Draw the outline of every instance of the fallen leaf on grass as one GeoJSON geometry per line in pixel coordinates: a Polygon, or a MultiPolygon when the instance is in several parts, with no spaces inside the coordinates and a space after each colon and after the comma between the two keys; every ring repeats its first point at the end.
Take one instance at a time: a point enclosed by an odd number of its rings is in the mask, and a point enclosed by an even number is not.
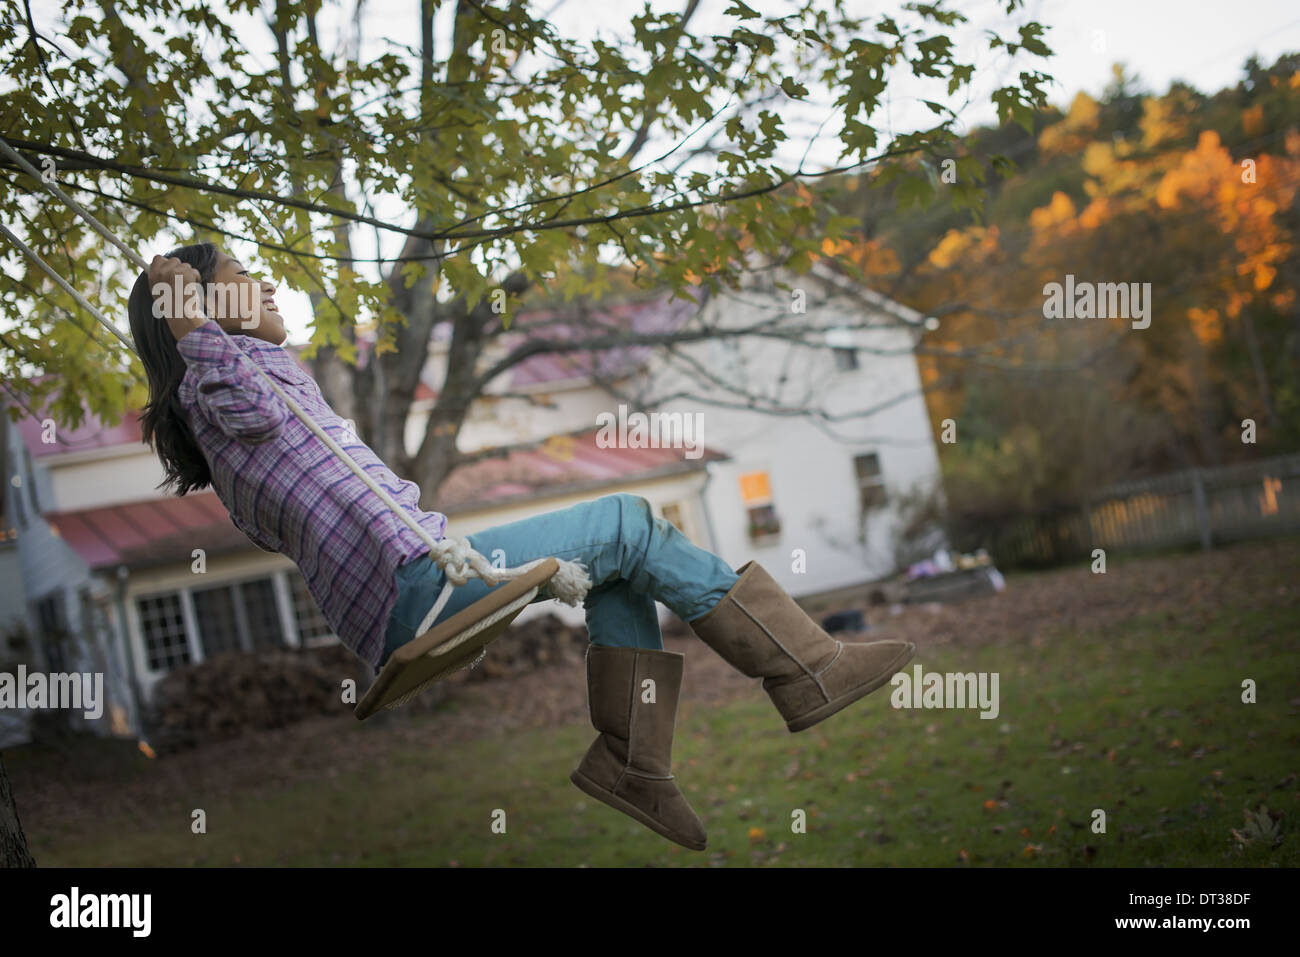
{"type": "Polygon", "coordinates": [[[1283,842],[1282,814],[1269,812],[1267,806],[1261,806],[1257,811],[1244,810],[1245,825],[1241,830],[1231,829],[1230,833],[1243,847],[1255,844],[1264,845],[1276,848],[1283,842]]]}

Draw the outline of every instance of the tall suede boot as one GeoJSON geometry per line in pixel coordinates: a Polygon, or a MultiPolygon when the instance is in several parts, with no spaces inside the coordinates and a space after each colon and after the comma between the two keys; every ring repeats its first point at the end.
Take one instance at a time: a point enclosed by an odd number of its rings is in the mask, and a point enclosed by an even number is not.
{"type": "Polygon", "coordinates": [[[600,733],[570,777],[574,784],[589,795],[618,810],[666,838],[693,850],[705,850],[707,839],[704,825],[677,787],[670,771],[672,743],[684,661],[684,654],[644,648],[625,648],[590,644],[586,656],[589,709],[593,726],[600,733]],[[646,678],[654,680],[654,702],[644,701],[646,678]]]}
{"type": "Polygon", "coordinates": [[[689,623],[694,633],[737,670],[750,677],[763,677],[763,686],[792,732],[804,731],[885,684],[913,655],[916,647],[911,642],[887,641],[844,643],[832,638],[812,620],[762,567],[752,560],[736,570],[740,577],[720,602],[703,616],[689,623]]]}

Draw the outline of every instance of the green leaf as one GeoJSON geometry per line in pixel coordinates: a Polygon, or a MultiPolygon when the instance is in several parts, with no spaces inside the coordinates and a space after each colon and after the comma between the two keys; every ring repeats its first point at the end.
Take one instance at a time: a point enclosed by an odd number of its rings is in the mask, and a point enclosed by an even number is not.
{"type": "Polygon", "coordinates": [[[794,99],[801,99],[808,95],[808,89],[790,77],[784,77],[781,82],[781,88],[786,95],[794,99]]]}
{"type": "Polygon", "coordinates": [[[760,14],[739,0],[732,0],[732,6],[725,11],[724,15],[737,17],[741,19],[751,19],[758,18],[760,14]]]}

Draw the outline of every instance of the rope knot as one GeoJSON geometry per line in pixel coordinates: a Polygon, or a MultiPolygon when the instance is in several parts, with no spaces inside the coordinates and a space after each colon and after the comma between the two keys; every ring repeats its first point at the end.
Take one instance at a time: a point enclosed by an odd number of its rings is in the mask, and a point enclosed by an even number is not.
{"type": "MultiPolygon", "coordinates": [[[[434,542],[431,552],[433,559],[443,570],[448,581],[455,586],[462,586],[471,578],[477,577],[492,586],[520,577],[536,565],[541,559],[511,568],[496,568],[480,553],[473,548],[467,538],[450,536],[434,542]]],[[[574,607],[582,604],[591,586],[591,581],[584,567],[578,562],[559,560],[560,568],[547,586],[556,599],[574,607]]]]}

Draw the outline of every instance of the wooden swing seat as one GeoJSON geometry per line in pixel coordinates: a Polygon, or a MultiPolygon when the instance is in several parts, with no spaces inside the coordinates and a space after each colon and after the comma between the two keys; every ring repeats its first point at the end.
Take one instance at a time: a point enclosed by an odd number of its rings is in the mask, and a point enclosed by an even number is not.
{"type": "Polygon", "coordinates": [[[502,635],[513,621],[560,568],[557,558],[547,558],[518,578],[498,585],[482,598],[394,651],[354,710],[355,716],[361,721],[380,711],[398,707],[475,659],[486,646],[502,635]]]}

